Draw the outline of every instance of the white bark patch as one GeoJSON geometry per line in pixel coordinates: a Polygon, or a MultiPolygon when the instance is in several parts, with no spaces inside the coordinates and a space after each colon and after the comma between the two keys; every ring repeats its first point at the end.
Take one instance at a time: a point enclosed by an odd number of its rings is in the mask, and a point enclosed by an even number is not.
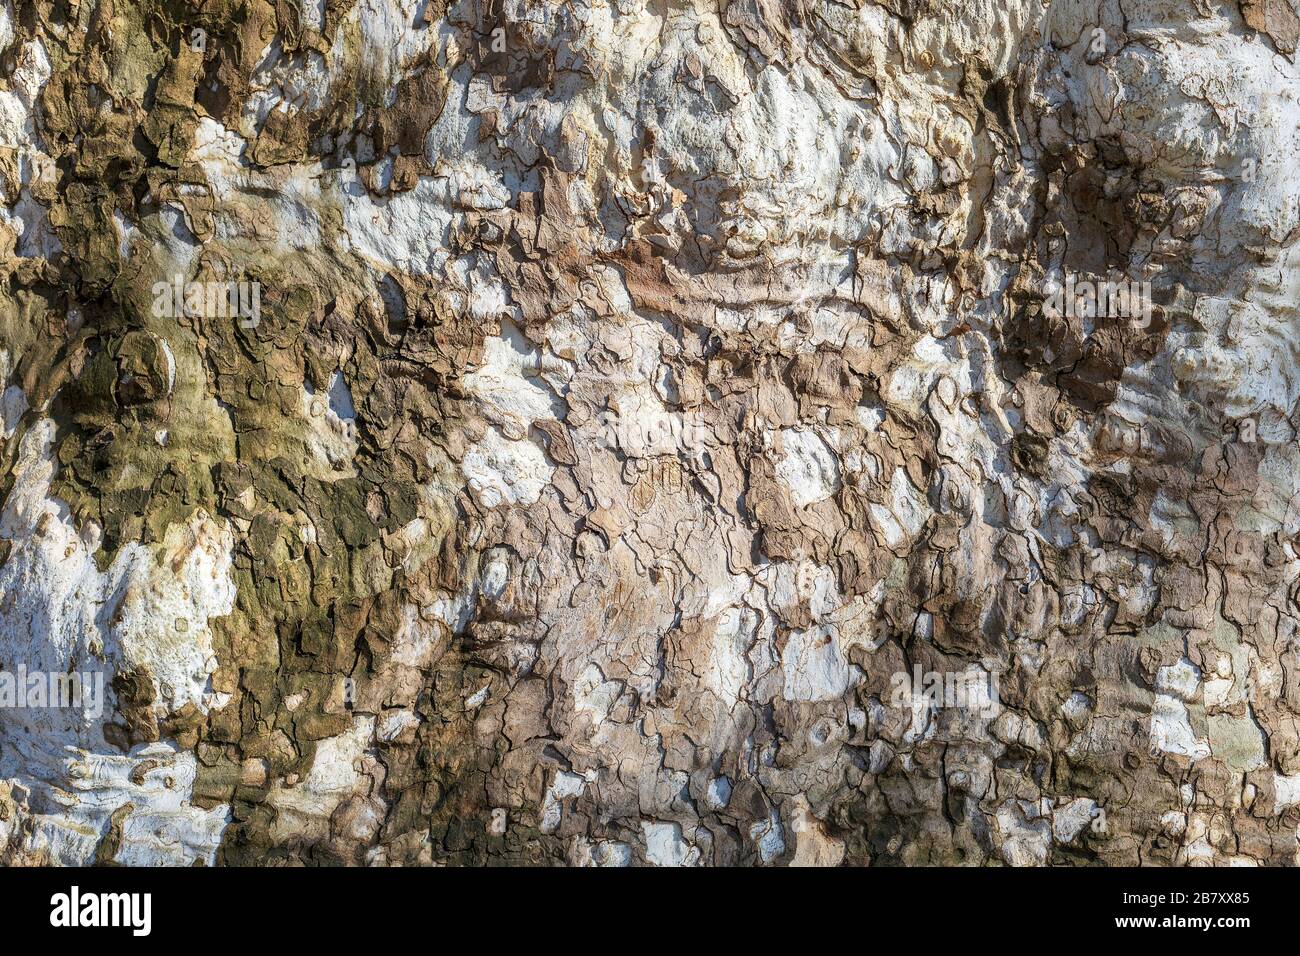
{"type": "Polygon", "coordinates": [[[309,450],[321,468],[322,477],[334,479],[356,475],[352,463],[359,447],[356,431],[356,414],[350,390],[340,371],[332,375],[328,389],[323,393],[317,393],[309,383],[304,383],[302,398],[303,416],[307,424],[305,440],[309,450]]]}
{"type": "Polygon", "coordinates": [[[895,470],[890,482],[890,504],[888,508],[872,502],[869,509],[874,524],[884,537],[887,544],[892,548],[900,547],[915,537],[933,512],[922,493],[912,484],[905,471],[900,468],[895,470]]]}
{"type": "Polygon", "coordinates": [[[713,650],[704,684],[729,705],[737,702],[750,679],[752,668],[747,659],[747,653],[755,638],[758,623],[756,612],[746,607],[732,607],[725,610],[719,618],[715,628],[713,650]]]}
{"type": "Polygon", "coordinates": [[[792,498],[797,506],[802,507],[830,498],[840,488],[840,474],[838,462],[833,451],[815,431],[804,429],[787,429],[782,432],[781,439],[786,454],[776,464],[776,474],[789,490],[792,498]]]}
{"type": "Polygon", "coordinates": [[[834,627],[822,625],[807,630],[791,633],[781,658],[784,671],[784,698],[790,701],[820,701],[838,699],[860,678],[845,656],[834,627]]]}
{"type": "Polygon", "coordinates": [[[1200,683],[1200,670],[1191,661],[1184,657],[1175,664],[1162,667],[1157,671],[1156,684],[1157,692],[1173,696],[1185,702],[1191,701],[1200,683]]]}
{"type": "Polygon", "coordinates": [[[1185,704],[1180,700],[1167,694],[1156,694],[1150,721],[1150,731],[1152,752],[1162,752],[1178,754],[1197,760],[1209,756],[1210,748],[1206,741],[1195,736],[1185,704]]]}
{"type": "Polygon", "coordinates": [[[566,798],[579,796],[586,787],[587,780],[580,775],[566,771],[559,771],[544,798],[539,827],[543,833],[551,833],[558,829],[562,815],[562,801],[566,798]]]}
{"type": "Polygon", "coordinates": [[[277,815],[272,830],[277,839],[286,839],[291,836],[307,839],[325,840],[329,835],[331,816],[344,800],[358,792],[367,792],[364,777],[368,769],[363,757],[372,746],[376,729],[374,717],[360,715],[353,718],[353,727],[344,734],[319,741],[311,769],[307,775],[293,786],[277,785],[267,800],[276,809],[277,815]]]}
{"type": "Polygon", "coordinates": [[[485,414],[511,438],[520,439],[526,436],[528,428],[537,420],[555,420],[563,414],[562,404],[556,395],[537,378],[542,362],[541,354],[510,323],[502,321],[502,335],[487,338],[484,343],[484,363],[478,370],[465,376],[464,387],[478,399],[485,414]]]}
{"type": "Polygon", "coordinates": [[[537,502],[554,472],[541,449],[530,440],[509,440],[494,428],[489,428],[483,439],[468,450],[462,462],[462,471],[468,483],[471,494],[482,507],[489,508],[504,504],[532,504],[537,502]]]}
{"type": "Polygon", "coordinates": [[[113,673],[142,668],[154,683],[154,711],[162,717],[191,704],[205,713],[225,700],[209,686],[216,664],[207,620],[230,613],[235,597],[230,553],[234,543],[229,529],[200,511],[186,524],[171,526],[158,550],[134,542],[122,548],[107,571],[100,573],[93,559],[98,533],[92,526],[76,532],[65,504],[47,495],[55,467],[50,454],[55,425],[42,419],[23,437],[15,472],[15,482],[0,519],[0,536],[12,542],[12,553],[0,568],[0,615],[0,660],[9,670],[23,664],[27,671],[92,673],[103,681],[104,699],[100,714],[89,708],[0,709],[0,775],[32,798],[24,805],[37,823],[31,849],[46,848],[60,863],[90,863],[111,814],[128,803],[134,806],[123,825],[122,862],[187,864],[197,860],[212,863],[229,808],[200,810],[189,803],[195,772],[194,756],[163,742],[137,747],[128,755],[110,750],[104,740],[104,725],[114,718],[113,673]]]}
{"type": "Polygon", "coordinates": [[[0,438],[7,439],[11,438],[17,425],[18,421],[28,408],[28,404],[25,392],[17,385],[6,388],[0,395],[0,438]]]}
{"type": "Polygon", "coordinates": [[[56,173],[52,159],[39,147],[40,139],[35,122],[38,99],[51,74],[51,64],[45,47],[40,40],[32,40],[13,51],[15,67],[6,89],[0,91],[0,145],[15,150],[14,158],[21,182],[5,184],[6,191],[18,194],[12,206],[0,203],[0,223],[11,228],[18,237],[16,251],[18,255],[52,257],[60,251],[61,245],[49,224],[46,206],[33,197],[31,187],[37,183],[55,181],[56,173]]]}
{"type": "Polygon", "coordinates": [[[1003,858],[1010,866],[1040,866],[1046,864],[1052,841],[1051,819],[1033,801],[1009,801],[998,809],[995,816],[998,837],[1003,858]]]}
{"type": "Polygon", "coordinates": [[[630,845],[617,841],[597,841],[594,845],[580,838],[576,864],[580,866],[606,868],[619,868],[631,866],[633,862],[633,852],[630,845]]]}
{"type": "Polygon", "coordinates": [[[642,821],[642,827],[646,842],[646,859],[653,865],[659,867],[678,867],[695,866],[700,860],[700,850],[688,842],[683,835],[680,824],[642,821]]]}
{"type": "Polygon", "coordinates": [[[1274,772],[1274,783],[1275,807],[1280,810],[1300,803],[1300,774],[1294,775],[1285,775],[1274,772]]]}
{"type": "Polygon", "coordinates": [[[592,663],[587,665],[573,685],[574,706],[576,711],[590,716],[593,727],[598,728],[607,718],[623,689],[623,685],[616,681],[606,681],[599,667],[592,663]]]}
{"type": "Polygon", "coordinates": [[[755,823],[749,829],[749,835],[756,845],[762,864],[770,864],[784,853],[786,849],[784,834],[779,812],[773,809],[768,820],[755,823]]]}

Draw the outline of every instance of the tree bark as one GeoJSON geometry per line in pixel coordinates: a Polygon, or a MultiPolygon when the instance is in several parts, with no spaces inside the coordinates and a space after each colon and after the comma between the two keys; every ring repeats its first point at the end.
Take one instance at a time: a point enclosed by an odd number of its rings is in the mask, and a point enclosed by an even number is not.
{"type": "Polygon", "coordinates": [[[0,0],[0,270],[0,863],[757,865],[920,864],[1295,864],[1300,817],[1300,669],[1296,646],[1300,463],[1296,449],[1299,23],[1292,0],[1189,5],[1161,0],[694,0],[335,0],[325,3],[0,0]]]}

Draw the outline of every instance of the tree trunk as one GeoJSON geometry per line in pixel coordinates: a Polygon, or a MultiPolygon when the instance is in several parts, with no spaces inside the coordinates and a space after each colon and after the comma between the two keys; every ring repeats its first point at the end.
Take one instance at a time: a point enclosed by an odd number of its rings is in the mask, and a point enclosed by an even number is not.
{"type": "Polygon", "coordinates": [[[0,863],[794,865],[1295,863],[1300,809],[1296,401],[1300,398],[1296,15],[1291,0],[1189,6],[1164,0],[694,0],[345,0],[319,4],[0,1],[0,138],[0,502],[0,863]]]}

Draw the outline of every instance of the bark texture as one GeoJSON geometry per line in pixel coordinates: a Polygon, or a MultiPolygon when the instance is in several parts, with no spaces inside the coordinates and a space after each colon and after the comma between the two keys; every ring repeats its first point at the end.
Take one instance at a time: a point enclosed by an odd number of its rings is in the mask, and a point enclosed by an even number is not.
{"type": "Polygon", "coordinates": [[[1289,0],[0,0],[0,670],[103,675],[104,709],[0,707],[0,862],[76,864],[1295,864],[1300,817],[1300,451],[1300,251],[1300,18],[1289,0]]]}

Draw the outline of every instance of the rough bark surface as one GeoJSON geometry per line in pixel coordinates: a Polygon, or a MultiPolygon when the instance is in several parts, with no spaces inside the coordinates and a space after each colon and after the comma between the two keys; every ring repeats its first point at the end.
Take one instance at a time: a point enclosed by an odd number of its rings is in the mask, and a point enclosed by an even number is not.
{"type": "Polygon", "coordinates": [[[1295,864],[1300,817],[1300,349],[1300,73],[1294,0],[17,0],[0,4],[0,670],[103,675],[104,710],[0,707],[0,862],[79,864],[1295,864]],[[977,706],[951,690],[974,683],[997,691],[977,706]],[[1079,290],[1102,281],[1133,292],[1089,300],[1079,290]]]}

